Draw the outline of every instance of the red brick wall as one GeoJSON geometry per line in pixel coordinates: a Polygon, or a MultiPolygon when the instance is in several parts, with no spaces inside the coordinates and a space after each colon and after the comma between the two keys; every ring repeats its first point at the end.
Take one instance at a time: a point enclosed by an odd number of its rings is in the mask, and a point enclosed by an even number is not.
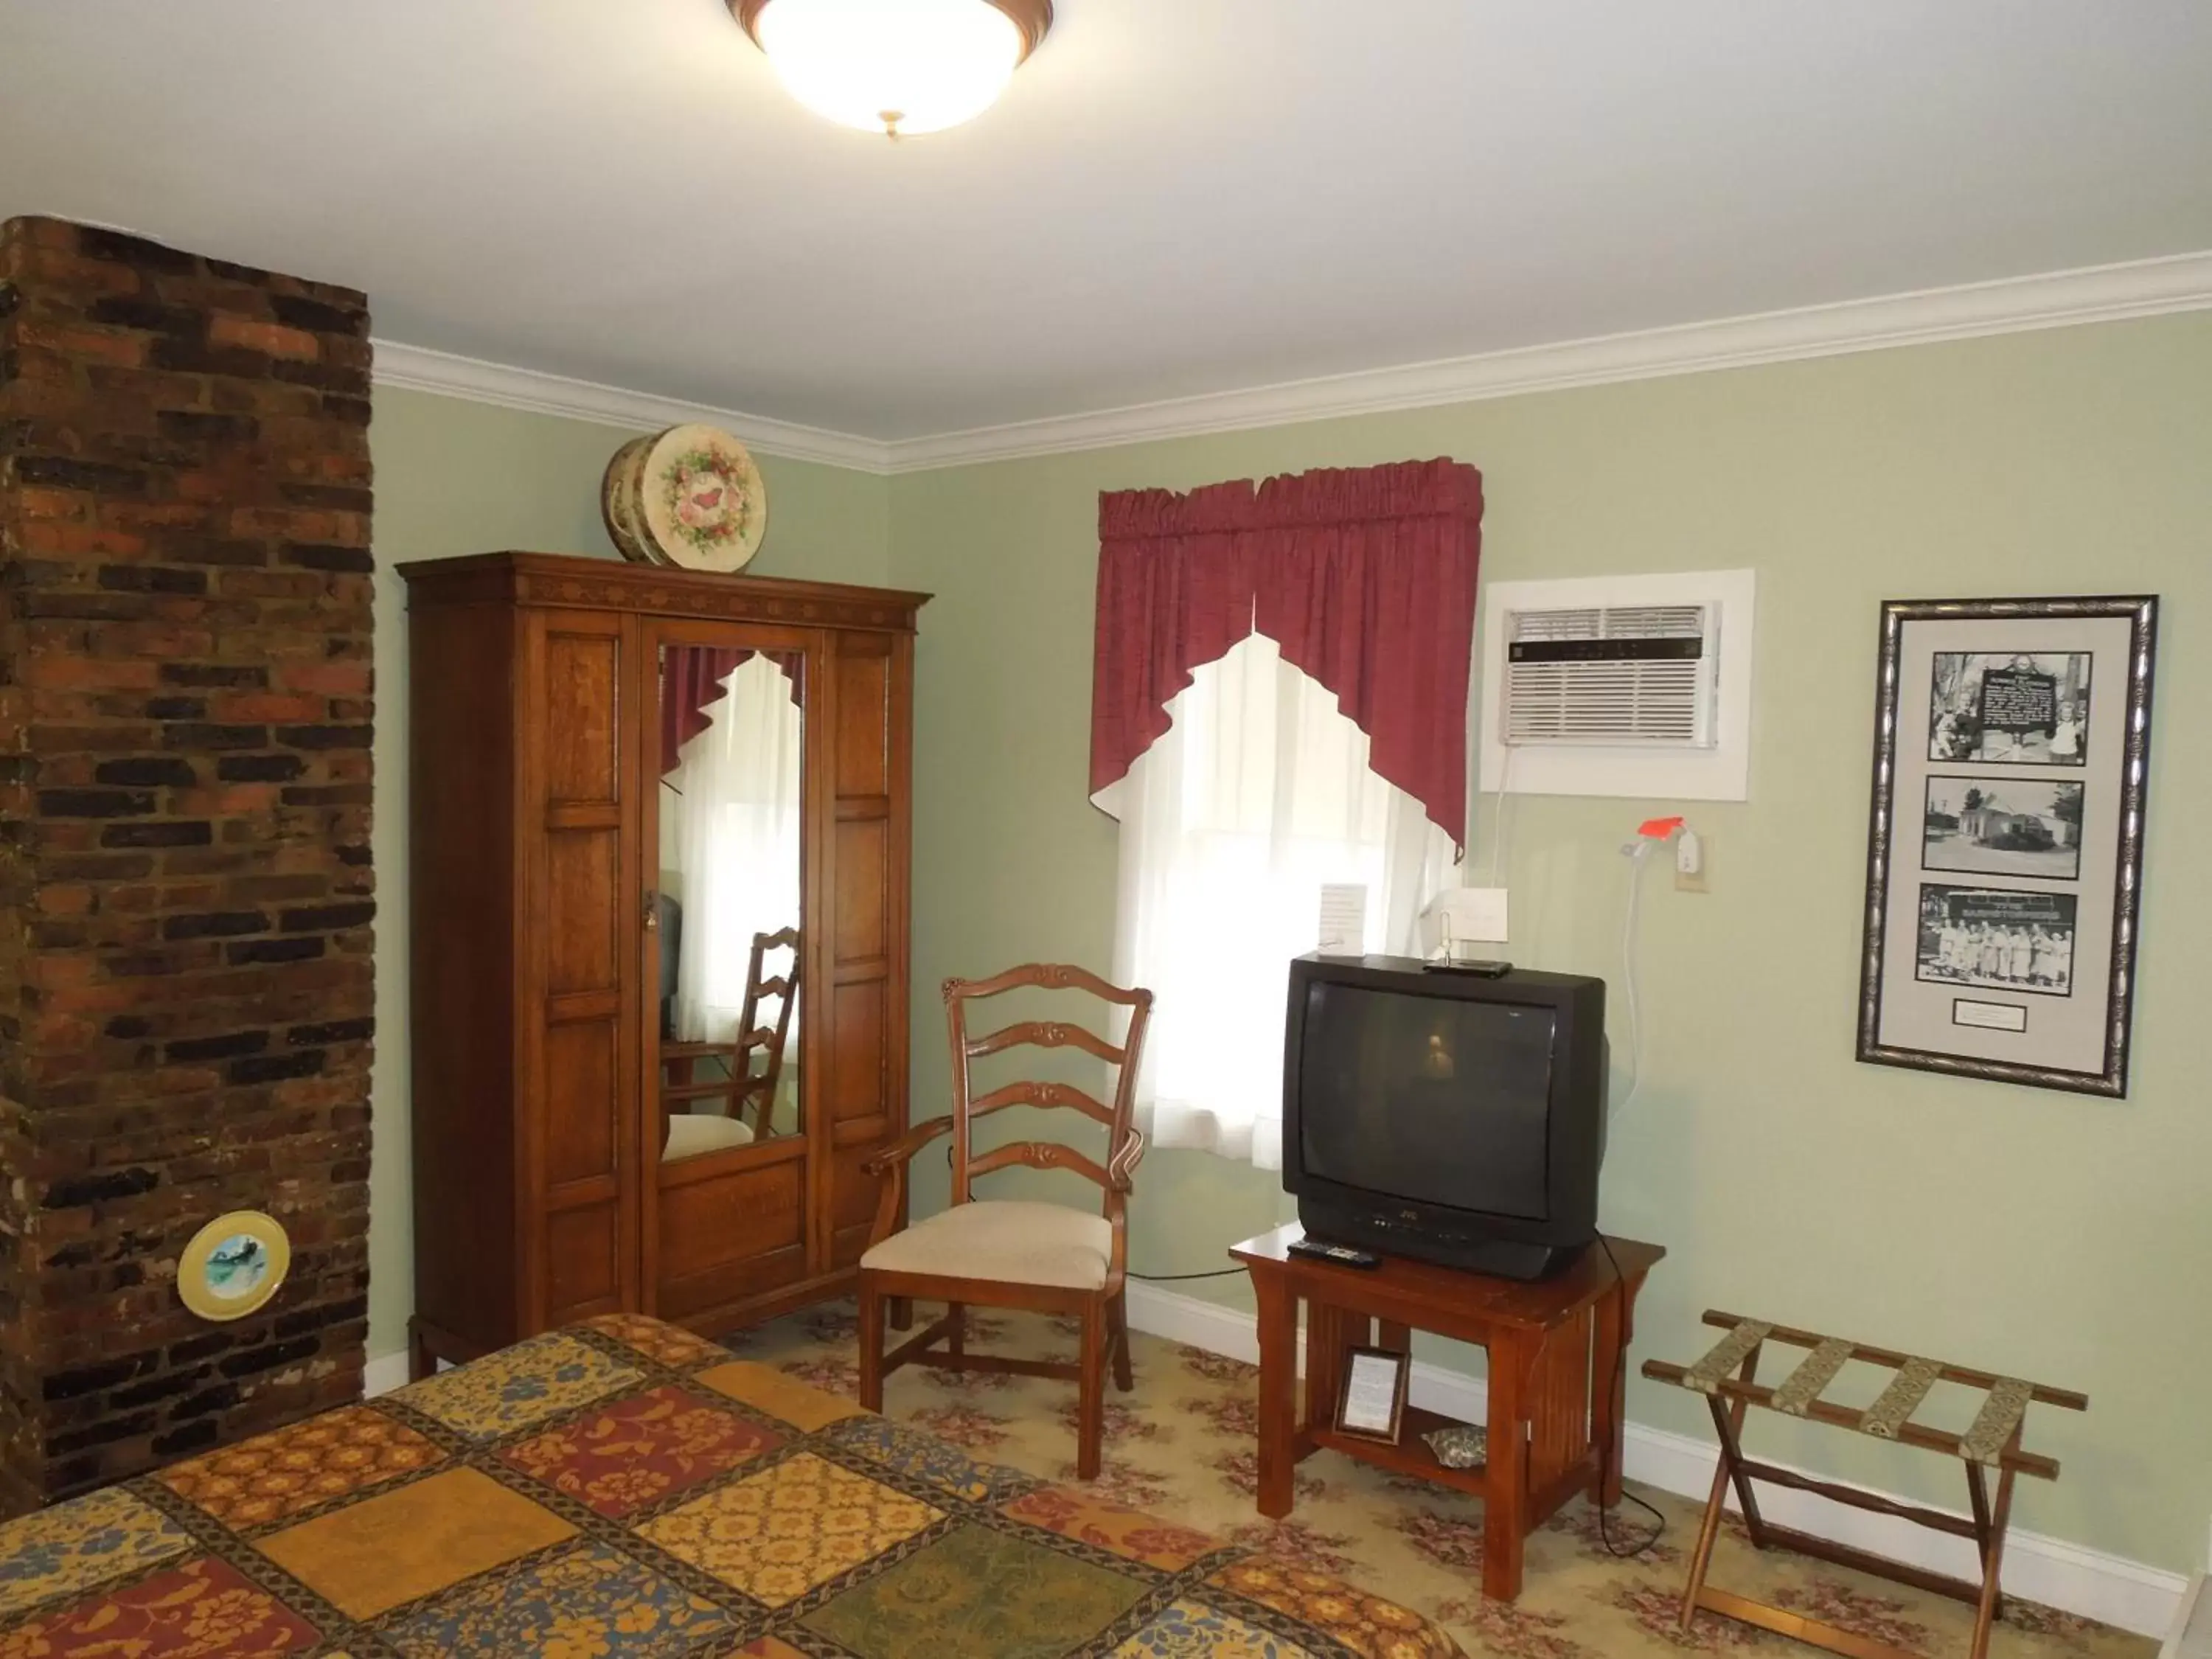
{"type": "Polygon", "coordinates": [[[364,295],[50,220],[19,218],[0,228],[0,1510],[13,1511],[277,1425],[358,1395],[365,1325],[372,975],[369,349],[364,295]],[[240,1206],[276,1213],[295,1244],[290,1279],[270,1306],[241,1322],[209,1324],[183,1309],[173,1285],[180,1251],[204,1221],[240,1206]]]}

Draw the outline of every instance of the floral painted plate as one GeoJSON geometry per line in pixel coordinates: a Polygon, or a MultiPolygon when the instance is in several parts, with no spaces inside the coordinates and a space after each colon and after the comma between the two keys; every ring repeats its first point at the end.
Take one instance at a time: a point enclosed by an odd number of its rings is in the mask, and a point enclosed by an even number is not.
{"type": "Polygon", "coordinates": [[[704,424],[674,427],[650,441],[637,465],[637,481],[630,507],[646,546],[664,562],[689,568],[727,573],[741,569],[757,553],[765,532],[768,499],[759,472],[745,447],[730,434],[704,424]]]}

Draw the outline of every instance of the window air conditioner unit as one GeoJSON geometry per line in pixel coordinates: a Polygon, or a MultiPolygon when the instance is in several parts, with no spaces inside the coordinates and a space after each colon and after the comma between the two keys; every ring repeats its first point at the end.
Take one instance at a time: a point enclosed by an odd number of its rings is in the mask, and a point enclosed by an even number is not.
{"type": "Polygon", "coordinates": [[[1720,604],[1586,607],[1518,611],[1506,614],[1501,738],[1509,746],[1540,745],[1711,749],[1717,743],[1720,604]]]}

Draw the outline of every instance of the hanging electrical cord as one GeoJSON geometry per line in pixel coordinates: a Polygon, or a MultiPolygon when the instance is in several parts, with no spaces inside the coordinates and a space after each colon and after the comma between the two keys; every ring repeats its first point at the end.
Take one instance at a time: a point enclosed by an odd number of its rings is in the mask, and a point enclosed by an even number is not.
{"type": "MultiPolygon", "coordinates": [[[[1666,1532],[1667,1520],[1662,1511],[1624,1487],[1621,1495],[1651,1516],[1654,1525],[1650,1535],[1625,1549],[1615,1545],[1607,1522],[1614,1507],[1604,1504],[1601,1497],[1597,1505],[1601,1542],[1609,1555],[1620,1559],[1633,1559],[1653,1550],[1666,1532]]],[[[1610,1485],[1614,1473],[1611,1466],[1614,1453],[1613,1438],[1609,1437],[1600,1449],[1600,1493],[1610,1485]]],[[[1610,1383],[1613,1399],[1620,1398],[1626,1377],[1627,1346],[1623,1343],[1617,1358],[1615,1374],[1610,1383]]],[[[1597,1236],[1618,1282],[1624,1279],[1609,1242],[1601,1231],[1597,1236]]]]}
{"type": "MultiPolygon", "coordinates": [[[[1623,1109],[1632,1102],[1642,1084],[1644,1062],[1638,951],[1643,872],[1655,845],[1665,845],[1665,838],[1646,830],[1621,849],[1630,861],[1629,890],[1624,920],[1622,961],[1630,1043],[1630,1085],[1614,1112],[1623,1109]]],[[[1621,1559],[1633,1559],[1651,1551],[1666,1530],[1666,1518],[1657,1509],[1624,1488],[1622,1494],[1651,1516],[1655,1526],[1648,1537],[1626,1549],[1615,1545],[1609,1525],[1611,1509],[1599,1503],[1600,1540],[1608,1554],[1621,1559]]],[[[1617,1358],[1615,1372],[1608,1384],[1614,1398],[1621,1397],[1626,1380],[1627,1351],[1624,1344],[1617,1358]]],[[[1610,1466],[1615,1454],[1611,1438],[1601,1449],[1601,1494],[1616,1474],[1610,1466]]],[[[1597,1236],[1618,1282],[1624,1279],[1608,1240],[1600,1232],[1597,1236]]]]}
{"type": "Polygon", "coordinates": [[[1504,748],[1494,799],[1488,868],[1488,885],[1498,885],[1501,870],[1507,868],[1503,855],[1505,805],[1510,789],[1510,777],[1516,750],[1510,744],[1504,748]]]}
{"type": "Polygon", "coordinates": [[[1637,960],[1641,894],[1644,869],[1654,842],[1641,838],[1622,849],[1630,860],[1629,891],[1624,924],[1622,957],[1630,1042],[1631,1078],[1628,1089],[1613,1112],[1623,1110],[1632,1103],[1641,1086],[1644,1069],[1639,988],[1637,960]]]}
{"type": "Polygon", "coordinates": [[[1238,1267],[1197,1273],[1159,1275],[1140,1273],[1131,1271],[1126,1273],[1126,1277],[1148,1283],[1171,1283],[1243,1276],[1246,1272],[1245,1268],[1238,1267]]]}

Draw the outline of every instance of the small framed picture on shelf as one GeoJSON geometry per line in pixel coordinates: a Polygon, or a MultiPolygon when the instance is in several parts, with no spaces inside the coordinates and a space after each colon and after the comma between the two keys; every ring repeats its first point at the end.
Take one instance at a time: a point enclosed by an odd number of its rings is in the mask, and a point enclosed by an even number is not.
{"type": "Polygon", "coordinates": [[[2142,597],[1889,602],[1882,615],[1858,1045],[1861,1060],[2118,1097],[2126,1092],[2141,889],[2158,599],[2142,597]]]}
{"type": "Polygon", "coordinates": [[[1375,1348],[1356,1347],[1346,1351],[1346,1365],[1334,1425],[1339,1433],[1395,1444],[1400,1438],[1410,1371],[1409,1356],[1375,1348]]]}

